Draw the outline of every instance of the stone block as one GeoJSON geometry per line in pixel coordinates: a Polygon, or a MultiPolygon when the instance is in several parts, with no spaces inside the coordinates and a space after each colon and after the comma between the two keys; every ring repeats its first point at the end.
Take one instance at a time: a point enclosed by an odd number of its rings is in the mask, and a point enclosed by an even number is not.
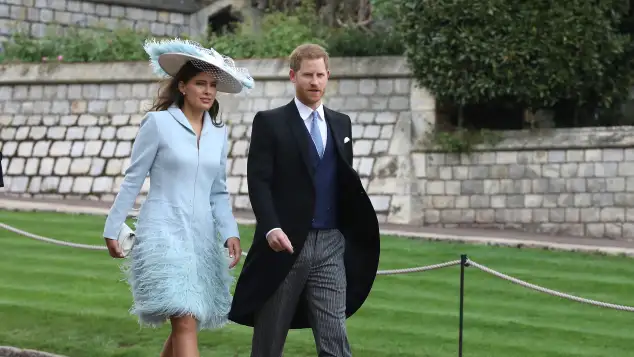
{"type": "Polygon", "coordinates": [[[106,126],[108,127],[102,127],[100,138],[100,139],[105,140],[113,140],[116,134],[116,128],[111,126],[106,126]]]}
{"type": "Polygon", "coordinates": [[[388,152],[389,146],[389,141],[387,140],[376,140],[373,147],[372,152],[373,155],[378,155],[383,154],[388,152]]]}
{"type": "Polygon", "coordinates": [[[34,145],[34,143],[33,142],[29,142],[21,141],[18,146],[17,155],[23,157],[30,157],[32,153],[34,145]]]}
{"type": "Polygon", "coordinates": [[[390,110],[397,111],[401,111],[410,109],[410,104],[409,97],[403,96],[390,96],[388,102],[388,109],[390,110]]]}
{"type": "Polygon", "coordinates": [[[607,148],[602,150],[602,161],[607,162],[621,162],[623,161],[625,156],[624,149],[622,148],[607,148]]]}
{"type": "Polygon", "coordinates": [[[363,138],[368,139],[376,139],[380,137],[380,133],[381,127],[378,125],[366,125],[364,131],[363,138]]]}
{"type": "Polygon", "coordinates": [[[484,193],[484,182],[481,180],[466,180],[461,182],[461,194],[465,195],[482,194],[484,193]]]}
{"type": "Polygon", "coordinates": [[[566,156],[567,154],[565,150],[552,150],[548,152],[548,162],[553,163],[561,163],[566,162],[566,156]]]}
{"type": "Polygon", "coordinates": [[[596,164],[603,169],[600,171],[601,175],[597,174],[597,176],[608,177],[622,176],[626,177],[630,177],[634,176],[634,162],[620,162],[618,163],[612,163],[608,164],[606,163],[600,164],[596,164]]]}
{"type": "Polygon", "coordinates": [[[625,209],[620,207],[605,207],[601,209],[600,217],[602,222],[624,222],[625,218],[625,209]]]}
{"type": "Polygon", "coordinates": [[[83,127],[69,127],[66,131],[66,140],[72,141],[75,140],[79,140],[83,139],[84,135],[85,128],[83,127]]]}
{"type": "Polygon", "coordinates": [[[238,194],[240,190],[241,182],[241,177],[227,177],[226,186],[227,184],[227,189],[230,194],[238,194]]]}
{"type": "Polygon", "coordinates": [[[0,139],[3,141],[13,140],[15,137],[17,131],[16,128],[10,127],[5,127],[0,129],[0,139]]]}
{"type": "Polygon", "coordinates": [[[359,175],[363,177],[367,177],[371,175],[374,163],[374,158],[370,157],[365,157],[357,160],[359,163],[358,171],[359,175]]]}
{"type": "Polygon", "coordinates": [[[89,175],[94,177],[95,176],[99,176],[103,175],[106,163],[106,160],[105,160],[101,158],[93,158],[91,164],[89,175]]]}
{"type": "Polygon", "coordinates": [[[600,149],[586,149],[585,152],[585,161],[588,162],[598,162],[602,160],[602,150],[600,149]]]}
{"type": "Polygon", "coordinates": [[[231,153],[233,157],[242,157],[247,156],[247,152],[249,147],[249,142],[245,140],[239,140],[233,143],[231,153]]]}
{"type": "Polygon", "coordinates": [[[91,159],[89,158],[75,158],[74,160],[73,158],[69,171],[71,175],[85,175],[89,173],[91,164],[91,159]]]}
{"type": "Polygon", "coordinates": [[[613,239],[622,237],[622,228],[621,223],[608,223],[606,224],[605,225],[605,235],[607,238],[611,238],[613,239]]]}
{"type": "Polygon", "coordinates": [[[358,96],[349,96],[345,97],[343,106],[342,106],[341,110],[346,111],[358,111],[366,109],[369,105],[369,101],[368,97],[358,96]]]}
{"type": "Polygon", "coordinates": [[[131,141],[131,140],[135,139],[136,136],[138,131],[138,127],[136,126],[122,126],[117,129],[116,136],[115,136],[117,140],[131,141]]]}
{"type": "Polygon", "coordinates": [[[58,158],[55,162],[53,171],[55,175],[60,176],[65,176],[69,174],[70,165],[71,163],[71,159],[67,157],[61,157],[63,158],[58,158]]]}
{"type": "Polygon", "coordinates": [[[72,157],[78,157],[82,155],[84,151],[85,143],[84,141],[74,141],[72,145],[70,155],[72,157]]]}
{"type": "Polygon", "coordinates": [[[388,97],[372,96],[374,97],[369,97],[369,109],[376,111],[383,112],[387,110],[388,108],[388,103],[389,97],[388,97]]]}
{"type": "Polygon", "coordinates": [[[356,157],[357,156],[366,156],[370,154],[372,149],[373,142],[370,140],[357,140],[353,142],[353,151],[356,157]]]}
{"type": "Polygon", "coordinates": [[[102,176],[104,177],[98,177],[94,178],[94,180],[92,184],[92,187],[90,191],[94,193],[108,193],[112,191],[112,189],[114,181],[112,177],[102,176]]]}
{"type": "Polygon", "coordinates": [[[589,223],[591,224],[586,224],[586,234],[589,236],[594,237],[598,237],[602,238],[604,236],[605,232],[605,224],[601,223],[589,223]]]}
{"type": "Polygon", "coordinates": [[[386,212],[389,210],[390,204],[391,196],[383,195],[370,195],[369,197],[374,208],[376,212],[386,212]]]}
{"type": "Polygon", "coordinates": [[[425,193],[428,195],[444,195],[445,193],[445,182],[440,180],[428,180],[426,186],[425,193]]]}
{"type": "Polygon", "coordinates": [[[237,158],[233,159],[232,175],[235,176],[246,176],[247,170],[247,159],[243,157],[239,158],[237,158]]]}
{"type": "Polygon", "coordinates": [[[10,192],[23,193],[27,191],[28,186],[30,178],[25,176],[18,176],[10,179],[10,183],[6,183],[8,186],[10,192]]]}
{"type": "Polygon", "coordinates": [[[111,176],[116,176],[120,175],[123,170],[123,160],[119,159],[111,159],[107,161],[105,168],[105,174],[111,176]]]}
{"type": "Polygon", "coordinates": [[[34,145],[31,155],[35,157],[44,157],[48,156],[51,143],[50,141],[37,141],[34,145]]]}
{"type": "Polygon", "coordinates": [[[517,163],[517,152],[507,151],[497,152],[496,163],[499,164],[513,164],[517,163]]]}
{"type": "Polygon", "coordinates": [[[74,181],[71,191],[74,193],[86,194],[91,192],[91,190],[94,178],[92,177],[77,177],[74,181]]]}
{"type": "Polygon", "coordinates": [[[28,135],[30,128],[28,127],[19,127],[16,132],[15,135],[15,140],[20,141],[25,140],[28,136],[28,135]]]}
{"type": "Polygon", "coordinates": [[[91,126],[87,128],[86,129],[84,135],[84,139],[89,140],[95,140],[99,139],[101,132],[101,127],[99,126],[91,126]]]}
{"type": "Polygon", "coordinates": [[[116,157],[129,157],[131,153],[132,142],[126,142],[120,141],[122,142],[118,142],[115,150],[114,155],[116,157]]]}
{"type": "Polygon", "coordinates": [[[54,157],[69,156],[72,143],[68,141],[56,141],[51,145],[50,154],[50,155],[54,157]]]}
{"type": "Polygon", "coordinates": [[[394,131],[394,125],[383,125],[381,128],[380,136],[378,136],[382,139],[388,139],[392,138],[394,131]]]}
{"type": "MultiPolygon", "coordinates": [[[[42,125],[42,116],[40,115],[30,115],[26,120],[26,125],[33,126],[42,125]]],[[[41,128],[44,129],[46,128],[41,128]]]]}
{"type": "MultiPolygon", "coordinates": [[[[406,94],[410,93],[411,89],[411,85],[412,81],[410,79],[406,78],[399,78],[394,80],[394,93],[399,94],[406,94]]],[[[414,87],[418,90],[422,88],[414,87]]]]}
{"type": "Polygon", "coordinates": [[[28,192],[31,193],[36,193],[40,192],[40,188],[42,180],[42,177],[32,177],[31,175],[28,188],[28,192]]]}
{"type": "Polygon", "coordinates": [[[101,153],[101,157],[108,158],[113,157],[116,149],[117,143],[116,141],[108,141],[103,144],[103,147],[101,153]]]}
{"type": "Polygon", "coordinates": [[[40,191],[43,192],[57,192],[59,185],[60,181],[59,177],[52,176],[50,177],[44,177],[40,185],[40,191]]]}

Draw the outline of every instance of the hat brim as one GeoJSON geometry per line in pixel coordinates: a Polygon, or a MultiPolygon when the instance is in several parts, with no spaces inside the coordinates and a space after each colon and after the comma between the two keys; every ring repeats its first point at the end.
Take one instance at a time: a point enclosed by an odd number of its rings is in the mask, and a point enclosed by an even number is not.
{"type": "Polygon", "coordinates": [[[222,72],[226,75],[220,76],[216,75],[207,71],[206,72],[214,76],[217,79],[216,88],[218,92],[231,93],[237,93],[241,92],[243,87],[241,83],[233,74],[228,72],[216,63],[213,63],[206,59],[188,54],[182,53],[163,53],[158,58],[158,63],[160,66],[169,76],[174,77],[187,62],[192,60],[196,60],[204,62],[212,66],[217,70],[222,72]]]}

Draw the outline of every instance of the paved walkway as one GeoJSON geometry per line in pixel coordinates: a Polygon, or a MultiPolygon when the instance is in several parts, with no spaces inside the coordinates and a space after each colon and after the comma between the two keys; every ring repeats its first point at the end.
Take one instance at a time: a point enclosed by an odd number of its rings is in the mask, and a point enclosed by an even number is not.
{"type": "MultiPolygon", "coordinates": [[[[388,224],[381,224],[381,234],[423,239],[509,246],[541,248],[572,251],[588,251],[601,252],[607,254],[621,254],[634,257],[634,241],[605,239],[582,237],[574,237],[542,235],[510,230],[478,229],[452,229],[423,227],[412,225],[388,224]]],[[[108,203],[89,200],[68,200],[38,199],[10,197],[0,194],[0,210],[41,211],[102,215],[106,215],[110,207],[108,203]]],[[[235,215],[240,224],[254,224],[255,220],[251,212],[237,211],[235,215]]]]}

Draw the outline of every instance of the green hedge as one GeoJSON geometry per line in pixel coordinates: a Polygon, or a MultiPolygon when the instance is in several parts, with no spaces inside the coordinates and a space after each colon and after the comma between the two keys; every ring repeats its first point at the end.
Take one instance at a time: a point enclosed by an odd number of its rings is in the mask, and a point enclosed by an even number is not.
{"type": "MultiPolygon", "coordinates": [[[[272,13],[264,15],[260,30],[255,31],[247,24],[240,24],[235,33],[221,36],[212,36],[207,39],[193,39],[235,59],[256,58],[274,58],[287,57],[297,45],[307,42],[318,43],[326,47],[332,57],[361,56],[401,55],[405,50],[393,31],[354,29],[333,29],[325,27],[314,20],[316,16],[308,16],[305,8],[292,14],[272,13]]],[[[0,56],[1,62],[27,62],[31,63],[46,61],[82,62],[131,61],[144,60],[148,57],[143,50],[142,44],[147,38],[154,37],[146,32],[137,32],[122,26],[115,30],[97,29],[67,28],[62,36],[53,31],[42,38],[33,38],[18,31],[6,42],[0,56]]]]}
{"type": "Polygon", "coordinates": [[[419,83],[430,90],[437,98],[460,105],[484,103],[501,100],[531,109],[548,108],[563,100],[582,106],[589,102],[607,109],[626,95],[634,79],[630,58],[634,44],[631,36],[618,30],[628,7],[623,0],[579,0],[557,1],[513,0],[398,0],[400,21],[398,27],[403,35],[408,60],[419,83]]]}

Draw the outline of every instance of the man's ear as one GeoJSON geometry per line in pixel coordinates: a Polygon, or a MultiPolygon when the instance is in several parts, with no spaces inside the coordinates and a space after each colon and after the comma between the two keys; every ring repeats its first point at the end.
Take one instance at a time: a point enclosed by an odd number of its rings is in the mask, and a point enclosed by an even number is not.
{"type": "Polygon", "coordinates": [[[292,69],[290,69],[289,72],[289,77],[291,81],[291,82],[295,83],[296,81],[296,74],[294,70],[292,69]]]}

